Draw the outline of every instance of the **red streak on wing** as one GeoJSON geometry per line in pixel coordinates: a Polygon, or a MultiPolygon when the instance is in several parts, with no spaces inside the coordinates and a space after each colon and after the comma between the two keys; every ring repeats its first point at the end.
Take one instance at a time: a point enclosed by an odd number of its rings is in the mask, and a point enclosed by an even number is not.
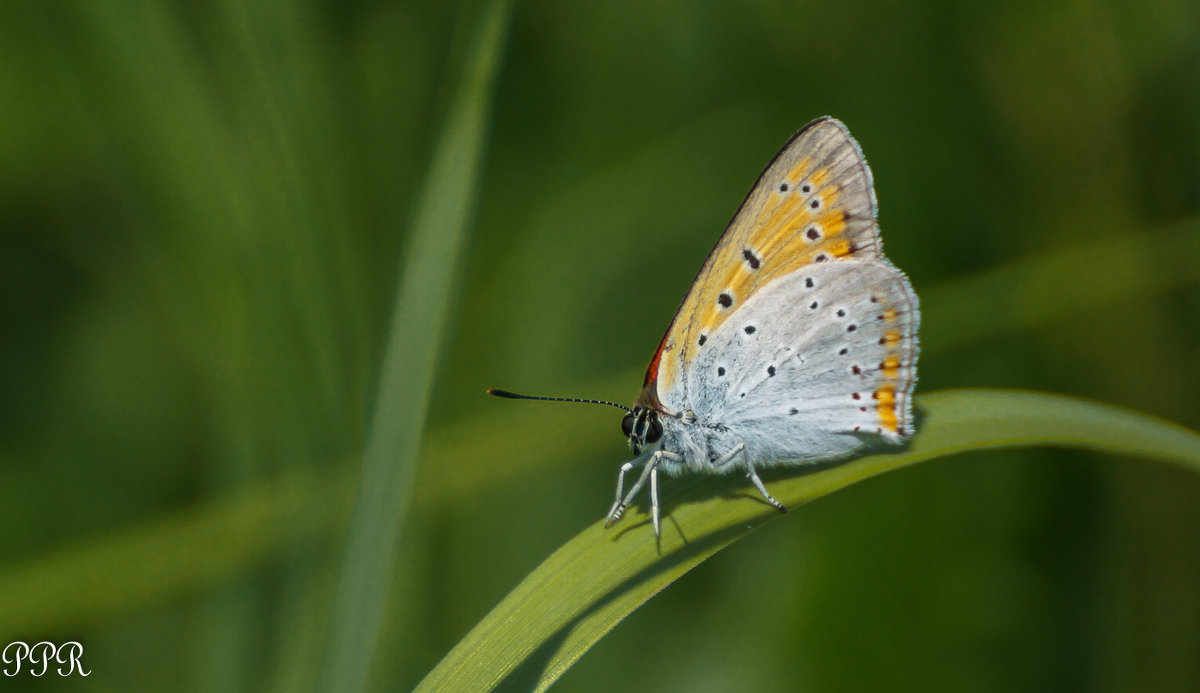
{"type": "Polygon", "coordinates": [[[654,355],[654,356],[648,367],[643,383],[643,387],[647,387],[657,382],[658,370],[659,364],[664,350],[665,338],[660,344],[654,355]]]}
{"type": "Polygon", "coordinates": [[[678,318],[678,311],[668,326],[647,369],[643,384],[643,390],[652,385],[656,385],[658,378],[658,372],[661,360],[664,353],[667,349],[668,340],[672,333],[676,319],[678,318]]]}

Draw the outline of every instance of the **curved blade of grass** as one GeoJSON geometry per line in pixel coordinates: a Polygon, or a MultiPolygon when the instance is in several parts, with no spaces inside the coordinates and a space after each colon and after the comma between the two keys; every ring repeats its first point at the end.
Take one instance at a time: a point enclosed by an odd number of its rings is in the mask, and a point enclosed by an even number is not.
{"type": "Polygon", "coordinates": [[[469,217],[477,198],[486,127],[510,12],[509,0],[501,0],[485,5],[471,33],[470,46],[417,207],[410,243],[395,297],[377,397],[370,422],[361,479],[334,604],[331,640],[323,690],[362,691],[381,627],[397,538],[408,508],[437,354],[444,333],[459,259],[465,244],[469,217]]]}
{"type": "MultiPolygon", "coordinates": [[[[642,507],[633,509],[622,525],[606,531],[598,521],[551,555],[486,616],[430,673],[417,690],[544,690],[561,676],[583,653],[632,611],[696,565],[764,523],[780,516],[740,479],[707,477],[676,485],[664,500],[665,519],[662,539],[657,546],[642,507]]],[[[1006,447],[1042,445],[1072,447],[1170,462],[1200,473],[1200,434],[1159,419],[1113,406],[1057,395],[1012,391],[961,390],[937,393],[918,398],[925,419],[909,450],[888,454],[878,454],[801,475],[768,480],[774,496],[792,508],[873,476],[921,462],[966,451],[1006,447]]]]}

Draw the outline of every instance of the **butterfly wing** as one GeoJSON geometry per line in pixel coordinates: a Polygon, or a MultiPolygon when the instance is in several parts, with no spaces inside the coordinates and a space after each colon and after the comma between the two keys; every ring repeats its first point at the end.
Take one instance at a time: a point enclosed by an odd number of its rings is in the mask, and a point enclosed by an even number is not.
{"type": "Polygon", "coordinates": [[[744,305],[716,329],[683,374],[690,396],[686,405],[704,422],[733,431],[724,447],[743,442],[752,461],[783,461],[840,457],[862,447],[864,434],[898,443],[912,433],[910,396],[915,380],[919,315],[917,299],[904,275],[889,263],[872,259],[815,264],[778,278],[748,298],[744,305]]]}
{"type": "Polygon", "coordinates": [[[741,305],[769,282],[808,265],[877,259],[885,263],[876,223],[876,205],[871,173],[860,148],[841,121],[826,116],[811,122],[798,131],[763,171],[700,270],[662,340],[646,374],[641,403],[678,410],[689,397],[689,387],[680,376],[712,336],[741,305]]]}

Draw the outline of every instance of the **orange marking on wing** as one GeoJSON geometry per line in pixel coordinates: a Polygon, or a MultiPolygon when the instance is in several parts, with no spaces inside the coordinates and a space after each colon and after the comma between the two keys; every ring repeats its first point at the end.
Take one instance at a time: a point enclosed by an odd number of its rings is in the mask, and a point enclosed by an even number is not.
{"type": "MultiPolygon", "coordinates": [[[[790,189],[787,193],[774,192],[772,197],[777,201],[774,205],[765,206],[756,219],[755,225],[761,236],[764,231],[773,237],[781,232],[793,232],[808,221],[810,215],[807,206],[801,206],[806,201],[805,196],[796,193],[793,187],[803,180],[810,164],[806,157],[796,164],[786,176],[790,189]]],[[[808,174],[808,182],[818,191],[829,178],[828,169],[821,169],[808,174]]],[[[837,199],[837,187],[820,194],[823,206],[828,207],[837,199]]]]}
{"type": "Polygon", "coordinates": [[[888,322],[894,322],[898,316],[898,312],[894,308],[889,308],[884,311],[883,316],[884,320],[888,322]]]}
{"type": "Polygon", "coordinates": [[[828,252],[836,257],[843,257],[849,255],[851,251],[851,244],[849,240],[843,238],[833,241],[828,244],[828,252]]]}
{"type": "Polygon", "coordinates": [[[772,277],[776,277],[791,273],[798,270],[803,267],[812,263],[814,257],[819,252],[819,248],[813,248],[802,252],[793,252],[785,258],[785,261],[779,262],[772,267],[772,277]]]}
{"type": "Polygon", "coordinates": [[[901,331],[893,329],[884,333],[880,343],[890,347],[896,344],[901,340],[902,336],[901,331]]]}
{"type": "Polygon", "coordinates": [[[794,218],[790,220],[786,228],[766,229],[760,230],[756,238],[757,244],[763,248],[764,258],[770,261],[770,277],[779,276],[782,270],[781,262],[786,262],[799,255],[807,255],[807,250],[799,236],[812,217],[802,210],[794,218]]]}
{"type": "Polygon", "coordinates": [[[898,422],[896,414],[895,397],[895,388],[889,385],[876,390],[873,396],[878,402],[876,407],[880,418],[880,424],[886,430],[895,432],[898,428],[898,422]]]}
{"type": "Polygon", "coordinates": [[[786,176],[786,180],[791,184],[796,184],[803,179],[811,164],[811,159],[808,157],[801,157],[789,171],[786,176]]]}
{"type": "Polygon", "coordinates": [[[827,237],[835,236],[841,233],[845,230],[847,225],[844,211],[840,209],[836,209],[822,216],[817,220],[823,231],[823,234],[827,237]]]}
{"type": "Polygon", "coordinates": [[[884,376],[890,379],[898,377],[898,372],[900,365],[900,360],[897,356],[893,355],[886,358],[881,364],[881,366],[884,376]]]}
{"type": "MultiPolygon", "coordinates": [[[[743,296],[749,295],[752,291],[748,288],[755,285],[753,275],[762,270],[749,271],[742,262],[731,266],[716,286],[719,292],[730,288],[732,303],[724,310],[719,310],[715,301],[718,294],[713,294],[714,301],[709,305],[701,308],[702,313],[705,317],[700,321],[700,333],[710,334],[725,321],[729,314],[736,310],[744,300],[743,296]]],[[[693,345],[687,345],[689,349],[693,345]]]]}
{"type": "Polygon", "coordinates": [[[762,234],[772,241],[771,246],[773,249],[777,249],[788,244],[795,235],[803,232],[812,220],[812,215],[805,210],[801,210],[796,214],[785,221],[786,225],[779,228],[769,230],[765,229],[762,231],[770,231],[770,233],[762,234]]]}
{"type": "Polygon", "coordinates": [[[801,206],[803,201],[800,197],[794,194],[789,193],[784,195],[775,195],[781,198],[777,204],[771,207],[763,209],[756,221],[756,225],[760,230],[765,229],[775,230],[781,227],[787,219],[791,218],[801,206]]]}

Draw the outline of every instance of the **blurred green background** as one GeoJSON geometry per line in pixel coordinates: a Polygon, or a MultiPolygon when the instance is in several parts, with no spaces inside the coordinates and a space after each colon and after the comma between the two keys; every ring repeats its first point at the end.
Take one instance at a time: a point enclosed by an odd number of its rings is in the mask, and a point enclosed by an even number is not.
{"type": "MultiPolygon", "coordinates": [[[[408,690],[531,569],[608,508],[616,469],[627,453],[614,411],[490,400],[486,387],[627,401],[688,283],[759,170],[797,127],[823,113],[845,121],[874,167],[887,254],[911,276],[925,308],[920,392],[960,386],[1046,389],[1108,401],[1200,428],[1200,6],[1190,0],[963,3],[758,2],[519,2],[512,16],[468,251],[454,284],[452,328],[438,364],[426,445],[395,559],[396,572],[371,688],[408,690]]],[[[354,2],[17,2],[0,10],[0,641],[80,640],[92,677],[0,679],[4,690],[312,690],[328,649],[329,616],[406,234],[479,4],[354,2]]],[[[624,621],[561,679],[559,690],[1033,690],[1192,691],[1200,689],[1200,479],[1174,468],[1077,452],[1041,450],[967,455],[875,479],[789,514],[708,561],[624,621]]]]}

